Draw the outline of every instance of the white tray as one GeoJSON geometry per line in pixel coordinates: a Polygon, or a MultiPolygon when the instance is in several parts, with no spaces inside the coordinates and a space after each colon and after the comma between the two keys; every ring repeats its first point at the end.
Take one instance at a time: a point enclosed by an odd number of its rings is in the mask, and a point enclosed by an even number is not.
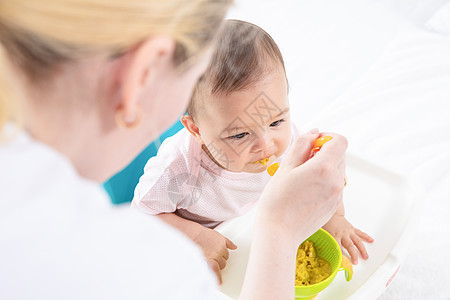
{"type": "MultiPolygon", "coordinates": [[[[356,227],[370,234],[376,241],[372,244],[365,244],[369,254],[369,260],[359,259],[359,264],[355,266],[353,278],[350,282],[346,282],[344,272],[339,272],[332,284],[318,295],[314,300],[331,299],[335,300],[344,299],[361,299],[365,300],[376,299],[389,284],[395,275],[408,248],[412,241],[423,197],[419,188],[405,177],[354,155],[348,154],[347,159],[347,174],[348,182],[344,195],[344,201],[347,219],[356,227]]],[[[236,299],[240,293],[250,250],[252,226],[256,208],[247,214],[235,219],[223,223],[215,229],[220,232],[238,245],[238,249],[230,252],[226,268],[222,271],[223,283],[220,287],[223,299],[236,299]]]]}

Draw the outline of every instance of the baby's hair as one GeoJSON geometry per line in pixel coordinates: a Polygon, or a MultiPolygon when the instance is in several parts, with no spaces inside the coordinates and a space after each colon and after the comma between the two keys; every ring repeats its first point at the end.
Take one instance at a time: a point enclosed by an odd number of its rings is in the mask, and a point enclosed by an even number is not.
{"type": "Polygon", "coordinates": [[[219,38],[209,66],[195,87],[187,111],[189,115],[194,116],[198,113],[198,106],[199,100],[203,101],[205,99],[215,95],[227,95],[233,92],[244,90],[259,82],[264,77],[281,65],[285,74],[285,68],[282,55],[278,47],[275,42],[269,34],[261,28],[253,24],[239,20],[227,20],[224,25],[222,32],[219,38]]]}

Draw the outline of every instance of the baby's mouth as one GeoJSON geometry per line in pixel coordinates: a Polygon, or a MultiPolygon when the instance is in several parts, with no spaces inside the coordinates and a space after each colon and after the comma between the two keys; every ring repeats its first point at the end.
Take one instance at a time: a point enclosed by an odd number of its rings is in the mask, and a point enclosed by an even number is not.
{"type": "Polygon", "coordinates": [[[270,156],[256,161],[250,162],[253,164],[262,164],[264,166],[269,163],[270,159],[272,156],[272,155],[270,156]]]}

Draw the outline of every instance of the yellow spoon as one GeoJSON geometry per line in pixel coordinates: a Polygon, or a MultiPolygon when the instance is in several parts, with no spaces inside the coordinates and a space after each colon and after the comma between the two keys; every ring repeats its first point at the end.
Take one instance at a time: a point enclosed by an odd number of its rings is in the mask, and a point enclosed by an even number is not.
{"type": "MultiPolygon", "coordinates": [[[[313,153],[320,151],[321,147],[327,142],[333,138],[330,136],[323,136],[316,139],[316,140],[312,150],[313,153]]],[[[279,163],[274,163],[267,168],[267,171],[270,176],[272,176],[275,174],[279,167],[279,163]]],[[[264,166],[267,161],[263,162],[261,160],[261,162],[264,166]]]]}

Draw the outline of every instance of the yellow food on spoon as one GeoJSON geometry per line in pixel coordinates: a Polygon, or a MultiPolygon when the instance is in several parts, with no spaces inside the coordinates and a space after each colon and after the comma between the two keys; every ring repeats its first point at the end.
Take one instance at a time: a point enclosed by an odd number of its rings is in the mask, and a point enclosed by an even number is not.
{"type": "Polygon", "coordinates": [[[314,153],[318,152],[324,144],[332,139],[334,139],[330,136],[324,136],[317,138],[315,141],[312,151],[314,153]]]}
{"type": "MultiPolygon", "coordinates": [[[[330,136],[322,136],[324,137],[320,137],[317,139],[316,140],[312,150],[313,153],[320,151],[321,147],[327,142],[333,138],[330,136]]],[[[274,163],[267,168],[267,171],[270,176],[272,176],[275,174],[279,167],[279,163],[274,163]]],[[[257,161],[260,162],[265,166],[265,164],[270,160],[268,159],[264,159],[264,160],[257,161]]]]}

